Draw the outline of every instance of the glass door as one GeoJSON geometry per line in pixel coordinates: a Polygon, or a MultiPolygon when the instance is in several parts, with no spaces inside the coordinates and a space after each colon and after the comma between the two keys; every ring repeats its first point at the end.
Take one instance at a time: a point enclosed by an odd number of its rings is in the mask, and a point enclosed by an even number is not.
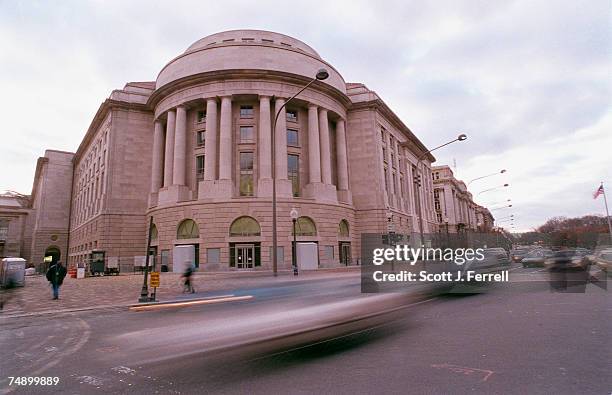
{"type": "Polygon", "coordinates": [[[242,269],[248,269],[253,268],[255,263],[254,259],[255,255],[254,246],[253,244],[240,244],[236,246],[236,264],[237,268],[242,269]]]}

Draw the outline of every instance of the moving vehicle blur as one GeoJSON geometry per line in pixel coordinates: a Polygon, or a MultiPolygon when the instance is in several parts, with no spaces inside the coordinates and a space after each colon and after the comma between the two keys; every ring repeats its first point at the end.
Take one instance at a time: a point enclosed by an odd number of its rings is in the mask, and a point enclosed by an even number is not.
{"type": "Polygon", "coordinates": [[[553,255],[553,251],[549,249],[540,248],[531,251],[522,259],[521,263],[524,268],[529,267],[543,267],[546,259],[547,258],[553,255]]]}
{"type": "Polygon", "coordinates": [[[566,249],[555,252],[545,260],[544,265],[550,270],[562,271],[565,270],[587,270],[590,262],[587,256],[588,250],[582,249],[566,249]]]}
{"type": "Polygon", "coordinates": [[[609,276],[612,275],[612,271],[610,269],[612,266],[612,248],[608,248],[600,250],[593,255],[588,256],[589,261],[596,265],[601,270],[607,273],[609,276]]]}
{"type": "Polygon", "coordinates": [[[484,250],[485,260],[488,256],[492,259],[497,259],[498,264],[508,265],[511,263],[510,262],[508,254],[505,249],[501,248],[502,247],[498,247],[496,248],[488,248],[484,250]]]}

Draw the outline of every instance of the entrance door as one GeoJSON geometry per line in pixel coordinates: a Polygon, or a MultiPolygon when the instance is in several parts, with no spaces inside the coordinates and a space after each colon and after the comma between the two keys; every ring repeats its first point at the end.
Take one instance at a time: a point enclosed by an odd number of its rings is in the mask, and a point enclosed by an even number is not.
{"type": "Polygon", "coordinates": [[[237,268],[242,269],[249,269],[254,267],[255,263],[255,249],[253,244],[237,244],[236,247],[236,264],[237,268]]]}
{"type": "Polygon", "coordinates": [[[351,261],[351,257],[350,244],[349,242],[340,243],[340,244],[340,263],[346,265],[346,266],[350,265],[351,261]]]}

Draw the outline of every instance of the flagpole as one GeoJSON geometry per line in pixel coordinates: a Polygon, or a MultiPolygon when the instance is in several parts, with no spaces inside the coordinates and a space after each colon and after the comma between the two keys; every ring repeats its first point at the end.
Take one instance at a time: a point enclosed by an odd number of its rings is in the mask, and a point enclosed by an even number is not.
{"type": "Polygon", "coordinates": [[[603,193],[605,207],[606,211],[606,215],[609,231],[610,242],[612,243],[612,225],[608,208],[607,199],[606,195],[605,188],[603,188],[603,182],[602,180],[601,185],[603,193]]]}

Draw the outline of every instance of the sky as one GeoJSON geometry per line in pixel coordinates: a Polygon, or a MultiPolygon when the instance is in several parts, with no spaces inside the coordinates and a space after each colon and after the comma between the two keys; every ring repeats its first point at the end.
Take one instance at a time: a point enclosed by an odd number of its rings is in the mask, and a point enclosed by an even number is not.
{"type": "Polygon", "coordinates": [[[361,82],[376,92],[429,149],[465,133],[469,138],[434,152],[438,165],[449,164],[458,178],[468,181],[506,168],[507,172],[469,184],[477,203],[502,208],[509,198],[513,206],[492,210],[497,218],[515,215],[515,231],[531,230],[554,216],[575,216],[605,213],[602,199],[593,200],[592,194],[602,180],[612,192],[611,27],[612,10],[609,1],[413,1],[313,1],[294,3],[258,1],[35,1],[0,0],[0,107],[0,189],[31,193],[36,161],[48,149],[75,151],[102,101],[129,81],[153,81],[165,64],[203,36],[230,29],[264,29],[290,35],[310,45],[349,82],[361,82]],[[506,183],[510,186],[482,193],[506,183]]]}

